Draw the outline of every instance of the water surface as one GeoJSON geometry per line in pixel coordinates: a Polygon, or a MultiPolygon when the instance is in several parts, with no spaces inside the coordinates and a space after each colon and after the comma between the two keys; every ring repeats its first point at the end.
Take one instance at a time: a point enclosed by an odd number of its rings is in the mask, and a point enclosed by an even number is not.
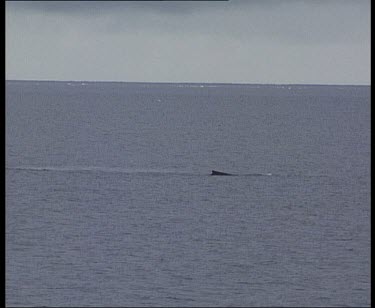
{"type": "Polygon", "coordinates": [[[370,88],[357,86],[174,84],[72,82],[26,82],[8,81],[6,85],[6,304],[10,306],[316,306],[370,306],[370,88]],[[239,174],[234,177],[209,176],[212,169],[239,174]]]}

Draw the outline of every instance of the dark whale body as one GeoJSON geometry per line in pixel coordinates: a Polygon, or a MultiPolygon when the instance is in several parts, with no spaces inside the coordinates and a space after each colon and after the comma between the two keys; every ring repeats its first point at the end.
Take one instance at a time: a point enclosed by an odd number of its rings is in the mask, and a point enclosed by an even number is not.
{"type": "Polygon", "coordinates": [[[212,171],[211,175],[216,175],[227,176],[231,176],[232,174],[221,172],[213,170],[212,171]]]}

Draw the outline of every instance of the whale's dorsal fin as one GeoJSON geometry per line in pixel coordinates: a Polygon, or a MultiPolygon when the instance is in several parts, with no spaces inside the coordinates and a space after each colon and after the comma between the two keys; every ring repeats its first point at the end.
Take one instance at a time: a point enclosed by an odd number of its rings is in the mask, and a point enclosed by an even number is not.
{"type": "Polygon", "coordinates": [[[223,172],[219,172],[219,171],[212,170],[211,176],[212,175],[224,175],[228,176],[229,175],[233,175],[228,173],[223,172]]]}

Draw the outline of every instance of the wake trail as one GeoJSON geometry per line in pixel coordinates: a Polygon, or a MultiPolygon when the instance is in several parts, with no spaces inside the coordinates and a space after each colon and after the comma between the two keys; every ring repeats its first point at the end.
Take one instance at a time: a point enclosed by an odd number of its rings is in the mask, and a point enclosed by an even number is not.
{"type": "Polygon", "coordinates": [[[29,171],[42,172],[95,172],[112,173],[135,174],[142,174],[165,175],[197,175],[196,173],[186,172],[173,170],[143,169],[127,169],[115,167],[114,168],[108,167],[96,167],[92,166],[82,167],[78,166],[72,167],[57,167],[47,166],[43,167],[37,166],[17,166],[15,167],[6,167],[6,169],[11,170],[29,171]]]}
{"type": "MultiPolygon", "coordinates": [[[[172,170],[148,169],[127,169],[115,167],[106,167],[84,166],[58,167],[50,166],[15,166],[11,167],[6,167],[7,170],[31,171],[36,172],[95,172],[112,173],[116,173],[140,175],[174,175],[197,176],[212,176],[208,173],[197,173],[184,171],[172,170]]],[[[254,176],[271,176],[273,173],[249,173],[245,174],[234,174],[231,176],[243,176],[247,177],[254,176]]]]}

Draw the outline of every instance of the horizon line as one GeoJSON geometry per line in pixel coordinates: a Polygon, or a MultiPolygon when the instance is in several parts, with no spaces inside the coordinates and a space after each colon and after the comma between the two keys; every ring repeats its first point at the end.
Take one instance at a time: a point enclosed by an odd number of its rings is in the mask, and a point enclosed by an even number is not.
{"type": "Polygon", "coordinates": [[[179,82],[173,81],[126,81],[104,80],[56,80],[50,79],[52,80],[44,79],[5,79],[5,82],[14,82],[12,81],[19,82],[73,82],[102,83],[144,83],[167,84],[202,84],[239,85],[295,85],[324,86],[371,86],[371,83],[367,84],[356,84],[342,83],[344,84],[336,83],[260,83],[238,82],[200,82],[196,81],[192,82],[186,81],[179,82]]]}

